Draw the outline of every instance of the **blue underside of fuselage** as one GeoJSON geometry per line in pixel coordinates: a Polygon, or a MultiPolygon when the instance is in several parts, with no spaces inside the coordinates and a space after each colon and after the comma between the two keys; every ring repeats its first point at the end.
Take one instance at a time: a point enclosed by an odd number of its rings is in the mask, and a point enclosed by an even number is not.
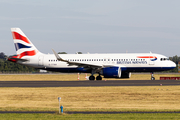
{"type": "MultiPolygon", "coordinates": [[[[128,72],[157,72],[170,70],[176,67],[123,67],[122,66],[121,71],[128,72]]],[[[47,68],[44,70],[53,71],[59,72],[72,73],[79,73],[77,72],[82,73],[91,73],[92,69],[77,68],[47,68]]]]}

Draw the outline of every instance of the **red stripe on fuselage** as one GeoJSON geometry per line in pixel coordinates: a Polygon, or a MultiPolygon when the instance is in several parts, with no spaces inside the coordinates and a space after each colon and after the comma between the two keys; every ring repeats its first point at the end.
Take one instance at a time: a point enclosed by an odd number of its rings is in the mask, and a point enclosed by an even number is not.
{"type": "Polygon", "coordinates": [[[136,58],[156,58],[158,57],[152,56],[139,56],[136,58]]]}
{"type": "Polygon", "coordinates": [[[30,41],[25,37],[16,32],[12,32],[13,39],[16,39],[21,40],[25,42],[30,44],[30,41]]]}

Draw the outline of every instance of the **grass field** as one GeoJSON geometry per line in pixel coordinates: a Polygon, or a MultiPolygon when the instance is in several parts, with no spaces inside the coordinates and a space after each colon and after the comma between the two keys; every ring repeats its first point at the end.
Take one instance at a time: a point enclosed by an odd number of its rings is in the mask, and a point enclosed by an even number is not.
{"type": "MultiPolygon", "coordinates": [[[[59,87],[55,88],[51,87],[45,88],[0,88],[0,110],[3,111],[58,111],[59,102],[58,101],[58,97],[61,97],[61,105],[63,105],[65,111],[180,111],[180,86],[134,86],[130,86],[124,87],[120,86],[118,87],[62,87],[64,88],[59,87]]],[[[176,113],[169,114],[165,114],[161,113],[162,114],[90,114],[86,115],[80,114],[65,114],[61,115],[55,114],[0,114],[0,119],[56,119],[105,119],[139,119],[137,120],[146,119],[180,119],[180,114],[176,113]]],[[[77,74],[59,74],[31,75],[0,75],[0,81],[21,80],[77,80],[77,74]]],[[[134,74],[131,79],[138,79],[145,80],[150,78],[150,74],[134,74]]],[[[162,74],[155,74],[156,79],[160,76],[179,76],[179,74],[170,75],[162,74]]],[[[85,75],[81,74],[81,78],[85,79],[85,75]]]]}
{"type": "Polygon", "coordinates": [[[53,110],[51,111],[58,110],[58,97],[62,97],[61,103],[64,107],[64,110],[74,110],[85,111],[83,110],[92,111],[103,111],[101,110],[108,111],[144,111],[148,110],[149,111],[167,111],[180,110],[180,86],[147,86],[143,87],[74,87],[52,88],[0,88],[0,106],[1,110],[15,110],[19,109],[20,110],[53,110]]]}
{"type": "Polygon", "coordinates": [[[140,120],[172,120],[170,119],[176,120],[180,119],[180,114],[172,113],[173,114],[165,113],[159,113],[155,114],[65,114],[61,115],[55,114],[0,114],[0,118],[3,120],[12,120],[10,119],[17,120],[25,120],[23,119],[30,120],[51,120],[49,119],[56,120],[90,120],[133,120],[131,119],[140,120]]]}
{"type": "MultiPolygon", "coordinates": [[[[62,81],[78,80],[78,75],[76,74],[15,74],[17,75],[11,74],[0,74],[0,81],[49,81],[53,80],[62,81]]],[[[103,80],[150,80],[151,76],[150,74],[132,74],[130,79],[122,79],[110,78],[112,79],[107,78],[103,78],[103,80]]],[[[156,80],[159,80],[160,77],[180,77],[180,74],[154,74],[154,78],[155,76],[156,80]]],[[[81,74],[80,75],[80,80],[85,80],[85,74],[83,73],[81,74]]],[[[90,76],[90,74],[87,75],[90,76]]]]}

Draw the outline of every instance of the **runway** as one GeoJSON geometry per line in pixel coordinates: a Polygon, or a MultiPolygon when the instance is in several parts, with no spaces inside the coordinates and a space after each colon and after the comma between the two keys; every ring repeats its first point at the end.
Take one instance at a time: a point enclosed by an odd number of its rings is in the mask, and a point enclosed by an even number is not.
{"type": "Polygon", "coordinates": [[[162,85],[163,86],[180,85],[180,81],[174,80],[157,80],[153,81],[149,80],[119,80],[97,81],[89,81],[85,80],[87,81],[0,81],[0,87],[93,87],[110,86],[158,86],[162,85]]]}

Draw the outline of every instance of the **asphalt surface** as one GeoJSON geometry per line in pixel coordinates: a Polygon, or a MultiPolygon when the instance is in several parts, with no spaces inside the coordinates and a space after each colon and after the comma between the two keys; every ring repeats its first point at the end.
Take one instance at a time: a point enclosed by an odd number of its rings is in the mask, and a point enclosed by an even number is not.
{"type": "Polygon", "coordinates": [[[25,113],[29,114],[40,113],[40,114],[44,113],[48,113],[52,114],[57,112],[51,111],[0,111],[0,114],[7,113],[23,113],[27,114],[25,113]]]}
{"type": "Polygon", "coordinates": [[[136,112],[131,112],[129,111],[125,112],[127,111],[123,112],[119,111],[120,112],[116,111],[108,112],[102,112],[104,111],[100,112],[102,111],[95,112],[97,111],[94,111],[90,112],[92,111],[87,112],[81,111],[71,111],[73,112],[69,111],[64,113],[71,114],[119,114],[128,113],[180,113],[179,111],[175,112],[177,111],[170,112],[166,112],[162,111],[162,112],[161,111],[157,112],[140,112],[142,111],[136,112]]]}
{"type": "Polygon", "coordinates": [[[89,81],[85,80],[87,81],[0,81],[0,87],[92,87],[109,86],[158,86],[162,85],[163,86],[180,85],[180,81],[176,80],[157,80],[153,81],[149,80],[118,80],[94,81],[89,81]]]}

